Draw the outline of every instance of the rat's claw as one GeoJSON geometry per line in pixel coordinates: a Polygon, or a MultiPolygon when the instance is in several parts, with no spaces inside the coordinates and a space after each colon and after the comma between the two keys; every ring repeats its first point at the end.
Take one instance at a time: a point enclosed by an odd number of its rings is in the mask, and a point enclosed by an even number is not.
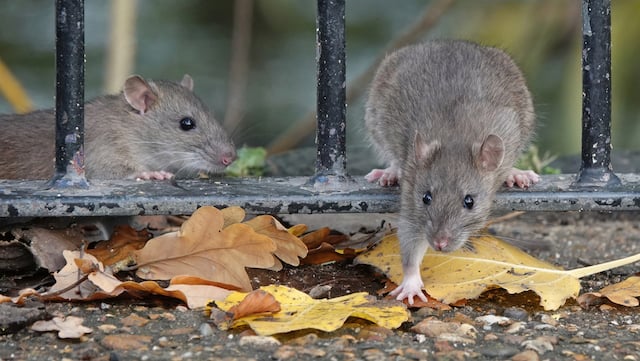
{"type": "Polygon", "coordinates": [[[422,292],[423,284],[422,280],[419,274],[417,275],[405,275],[402,282],[400,286],[399,286],[391,292],[390,291],[390,295],[395,296],[397,300],[401,301],[406,298],[410,306],[414,304],[413,300],[416,296],[425,302],[428,302],[426,295],[422,292]]]}
{"type": "Polygon", "coordinates": [[[389,167],[384,169],[374,169],[369,172],[365,177],[366,180],[371,183],[377,181],[382,186],[392,186],[398,183],[400,176],[400,169],[394,166],[389,167]]]}
{"type": "Polygon", "coordinates": [[[534,172],[530,170],[521,170],[514,168],[509,171],[505,183],[508,187],[513,187],[514,185],[520,188],[527,188],[532,185],[540,181],[540,176],[534,172]]]}

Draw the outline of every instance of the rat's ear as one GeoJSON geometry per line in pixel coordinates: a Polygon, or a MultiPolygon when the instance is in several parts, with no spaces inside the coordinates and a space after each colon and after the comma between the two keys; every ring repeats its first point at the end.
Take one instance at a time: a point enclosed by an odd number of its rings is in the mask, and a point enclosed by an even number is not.
{"type": "Polygon", "coordinates": [[[151,106],[157,101],[157,96],[153,91],[148,83],[139,75],[131,75],[125,82],[123,89],[124,96],[129,105],[140,112],[141,115],[148,111],[151,106]]]}
{"type": "Polygon", "coordinates": [[[487,171],[494,171],[503,163],[505,149],[503,141],[498,135],[490,134],[480,146],[474,144],[474,158],[477,166],[480,170],[487,171]]]}
{"type": "Polygon", "coordinates": [[[191,91],[193,91],[194,86],[194,82],[192,78],[189,74],[185,74],[182,79],[180,84],[191,91]]]}
{"type": "Polygon", "coordinates": [[[440,149],[440,143],[437,141],[432,141],[431,143],[427,143],[423,141],[419,133],[416,131],[414,139],[414,148],[416,160],[420,163],[426,163],[430,161],[433,157],[436,152],[440,149]]]}

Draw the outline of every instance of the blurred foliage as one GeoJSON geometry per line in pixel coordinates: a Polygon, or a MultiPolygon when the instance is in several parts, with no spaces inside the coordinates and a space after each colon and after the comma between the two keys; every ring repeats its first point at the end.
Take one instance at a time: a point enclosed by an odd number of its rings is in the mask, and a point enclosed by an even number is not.
{"type": "Polygon", "coordinates": [[[237,159],[225,169],[225,175],[240,177],[251,176],[263,176],[265,169],[267,151],[262,147],[249,147],[243,146],[237,150],[237,159]]]}
{"type": "MultiPolygon", "coordinates": [[[[522,67],[534,96],[539,122],[537,145],[541,151],[559,155],[579,152],[581,129],[581,0],[458,0],[425,38],[464,38],[507,49],[522,67]]],[[[237,143],[264,146],[315,106],[315,2],[295,0],[256,0],[246,110],[243,124],[232,132],[237,143]]],[[[137,35],[136,72],[148,78],[180,79],[185,72],[191,74],[195,80],[195,90],[214,110],[219,119],[223,119],[232,23],[233,0],[183,0],[139,0],[137,35]]],[[[52,107],[54,93],[54,3],[37,0],[9,1],[0,1],[0,56],[26,88],[36,107],[52,107]]],[[[615,148],[640,149],[640,104],[637,100],[640,69],[636,64],[640,51],[637,40],[640,35],[640,0],[614,0],[612,6],[613,143],[615,148]]],[[[422,0],[402,0],[391,3],[386,0],[347,0],[347,80],[361,74],[380,51],[418,16],[429,3],[422,0]]],[[[87,99],[98,95],[102,87],[109,3],[105,1],[88,1],[85,6],[87,99]]],[[[363,149],[363,99],[359,99],[348,106],[348,141],[350,149],[363,149]]],[[[0,112],[10,112],[11,108],[4,99],[0,99],[0,112]]],[[[301,145],[314,146],[314,136],[312,131],[301,145]]]]}

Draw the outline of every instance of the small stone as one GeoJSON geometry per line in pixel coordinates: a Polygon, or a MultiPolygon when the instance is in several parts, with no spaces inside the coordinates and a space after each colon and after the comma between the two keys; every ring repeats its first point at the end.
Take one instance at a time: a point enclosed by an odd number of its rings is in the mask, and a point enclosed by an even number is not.
{"type": "Polygon", "coordinates": [[[549,325],[554,326],[554,327],[558,325],[558,321],[553,317],[549,315],[545,314],[544,313],[541,317],[541,322],[542,322],[549,325]]]}
{"type": "Polygon", "coordinates": [[[534,351],[532,350],[526,350],[515,355],[510,359],[513,361],[539,361],[540,359],[539,355],[534,351]]]}
{"type": "Polygon", "coordinates": [[[205,322],[206,323],[202,323],[199,328],[200,335],[203,337],[208,337],[212,335],[213,335],[213,329],[210,324],[205,322]]]}
{"type": "Polygon", "coordinates": [[[525,329],[526,325],[526,323],[522,322],[516,322],[506,328],[505,332],[510,334],[517,333],[525,329]]]}
{"type": "Polygon", "coordinates": [[[499,340],[499,336],[493,333],[490,333],[486,335],[485,334],[484,339],[486,341],[495,341],[499,340]]]}
{"type": "Polygon", "coordinates": [[[239,343],[241,347],[250,346],[262,350],[274,349],[282,344],[274,337],[268,336],[245,336],[240,339],[239,343]]]}
{"type": "Polygon", "coordinates": [[[134,314],[130,314],[130,315],[122,319],[121,321],[124,326],[137,327],[142,327],[146,325],[149,321],[149,319],[138,316],[140,315],[134,314]]]}
{"type": "Polygon", "coordinates": [[[502,316],[490,315],[486,315],[486,316],[475,317],[475,321],[483,324],[485,329],[486,329],[488,325],[489,329],[492,325],[497,324],[501,326],[506,326],[510,325],[513,321],[510,318],[502,316]]]}
{"type": "Polygon", "coordinates": [[[527,320],[529,315],[527,311],[525,309],[518,307],[510,307],[506,309],[505,309],[502,315],[511,319],[522,321],[526,321],[527,320]]]}
{"type": "Polygon", "coordinates": [[[480,354],[488,357],[501,359],[505,359],[513,356],[518,353],[519,349],[513,346],[507,345],[500,343],[492,343],[478,349],[477,350],[480,354]]]}
{"type": "Polygon", "coordinates": [[[542,336],[532,340],[526,340],[521,345],[527,349],[535,351],[539,354],[543,354],[548,351],[553,351],[554,347],[553,345],[557,343],[557,338],[553,338],[553,336],[542,336]]]}
{"type": "Polygon", "coordinates": [[[387,357],[384,352],[378,349],[368,349],[363,351],[363,355],[365,360],[370,361],[383,361],[387,360],[387,357]]]}

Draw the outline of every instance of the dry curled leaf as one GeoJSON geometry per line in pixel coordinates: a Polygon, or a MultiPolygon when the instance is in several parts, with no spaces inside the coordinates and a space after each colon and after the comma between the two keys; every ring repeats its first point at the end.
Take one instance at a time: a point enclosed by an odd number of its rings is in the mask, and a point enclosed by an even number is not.
{"type": "Polygon", "coordinates": [[[269,237],[256,233],[249,225],[238,223],[233,224],[223,229],[224,220],[221,211],[211,207],[201,207],[181,227],[181,231],[166,234],[148,241],[145,247],[134,254],[139,268],[136,274],[144,279],[169,279],[178,275],[190,275],[219,282],[238,286],[245,290],[251,290],[251,284],[244,267],[268,268],[274,265],[275,260],[272,254],[276,249],[275,243],[269,237]]]}
{"type": "Polygon", "coordinates": [[[581,306],[586,307],[599,303],[600,299],[605,298],[609,299],[612,302],[623,306],[632,307],[637,307],[640,303],[638,299],[640,296],[640,276],[635,275],[628,278],[621,282],[604,287],[598,292],[592,292],[583,294],[578,297],[578,302],[581,306]]]}
{"type": "MultiPolygon", "coordinates": [[[[273,240],[277,248],[274,253],[279,259],[288,264],[295,266],[300,265],[300,258],[304,258],[307,254],[307,248],[303,242],[297,237],[291,233],[277,220],[273,216],[267,215],[261,215],[243,223],[250,226],[258,233],[267,236],[273,240]]],[[[283,268],[276,263],[276,270],[283,268]]]]}
{"type": "Polygon", "coordinates": [[[85,251],[94,256],[106,266],[108,266],[129,258],[134,251],[141,249],[152,236],[147,230],[138,231],[128,226],[120,225],[115,228],[110,240],[97,243],[94,248],[85,251]]]}
{"type": "Polygon", "coordinates": [[[66,317],[54,317],[53,319],[45,321],[36,321],[31,327],[32,330],[41,332],[52,331],[58,331],[58,337],[63,338],[79,338],[87,333],[91,333],[92,329],[82,325],[83,319],[75,316],[68,316],[66,317]]]}

